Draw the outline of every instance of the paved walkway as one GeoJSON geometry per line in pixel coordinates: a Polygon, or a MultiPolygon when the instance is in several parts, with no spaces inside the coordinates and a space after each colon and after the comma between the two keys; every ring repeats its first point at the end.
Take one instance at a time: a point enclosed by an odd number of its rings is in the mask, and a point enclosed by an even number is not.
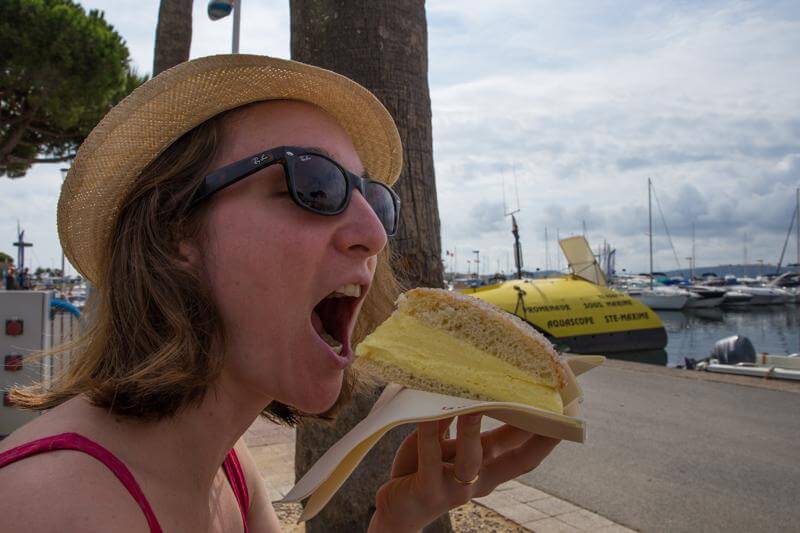
{"type": "Polygon", "coordinates": [[[725,376],[736,380],[705,379],[710,373],[610,361],[578,378],[586,396],[581,408],[589,428],[586,444],[561,443],[540,467],[518,480],[602,514],[615,521],[646,532],[748,532],[799,531],[800,462],[798,454],[800,383],[741,376],[725,376]]]}
{"type": "MultiPolygon", "coordinates": [[[[632,531],[601,516],[517,481],[511,481],[502,485],[493,493],[483,498],[477,498],[475,502],[518,524],[525,529],[539,533],[566,533],[581,532],[626,533],[632,531]]],[[[294,486],[294,458],[295,436],[294,430],[259,420],[246,432],[245,439],[264,480],[272,501],[280,499],[294,486]]]]}

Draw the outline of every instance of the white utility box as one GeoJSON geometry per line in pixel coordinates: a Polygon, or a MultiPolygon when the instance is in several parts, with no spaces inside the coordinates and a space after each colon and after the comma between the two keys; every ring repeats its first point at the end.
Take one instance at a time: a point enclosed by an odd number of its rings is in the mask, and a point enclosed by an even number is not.
{"type": "Polygon", "coordinates": [[[54,375],[66,361],[62,358],[49,356],[33,361],[24,358],[30,354],[48,349],[70,339],[73,329],[77,330],[78,319],[69,314],[50,309],[54,293],[47,291],[0,291],[0,358],[3,364],[0,368],[0,391],[2,391],[2,401],[0,405],[0,438],[6,436],[17,428],[35,417],[38,413],[17,409],[11,403],[8,396],[8,390],[14,385],[27,385],[37,382],[43,382],[48,387],[54,375]]]}

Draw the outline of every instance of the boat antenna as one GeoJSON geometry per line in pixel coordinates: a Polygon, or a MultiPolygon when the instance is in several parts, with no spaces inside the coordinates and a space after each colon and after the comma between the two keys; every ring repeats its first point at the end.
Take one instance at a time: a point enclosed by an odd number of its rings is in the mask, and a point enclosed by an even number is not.
{"type": "MultiPolygon", "coordinates": [[[[561,253],[560,255],[556,249],[557,258],[556,256],[557,262],[557,269],[560,275],[561,271],[561,253]]],[[[557,242],[560,246],[560,230],[557,226],[556,231],[557,242]]]]}
{"type": "Polygon", "coordinates": [[[695,229],[695,223],[693,220],[692,225],[692,250],[690,262],[690,280],[694,280],[694,270],[696,263],[696,252],[695,229]]]}
{"type": "Polygon", "coordinates": [[[651,191],[652,187],[651,178],[648,177],[648,203],[649,225],[649,255],[650,277],[650,288],[653,289],[653,262],[652,219],[652,195],[651,191]]]}
{"type": "Polygon", "coordinates": [[[678,270],[682,270],[679,258],[670,234],[663,212],[657,192],[653,184],[653,195],[655,198],[663,226],[675,258],[678,270]]]}
{"type": "Polygon", "coordinates": [[[743,276],[747,276],[748,275],[747,268],[747,264],[748,260],[747,253],[748,252],[747,247],[747,242],[748,236],[746,232],[745,231],[743,238],[743,256],[744,254],[743,261],[743,276]]]}
{"type": "MultiPolygon", "coordinates": [[[[800,221],[800,187],[798,190],[798,200],[792,215],[790,219],[790,223],[780,257],[777,264],[776,275],[780,274],[782,264],[788,244],[796,219],[800,221]]],[[[800,229],[798,231],[798,265],[800,265],[800,229]]],[[[798,224],[798,228],[800,228],[800,222],[798,224]]]]}
{"type": "Polygon", "coordinates": [[[549,244],[548,229],[546,225],[544,229],[545,231],[545,271],[549,271],[550,269],[549,256],[549,244]]]}
{"type": "Polygon", "coordinates": [[[507,216],[507,207],[505,191],[505,175],[503,170],[501,170],[502,190],[503,208],[504,216],[507,216]]]}
{"type": "Polygon", "coordinates": [[[517,205],[516,209],[511,211],[506,211],[505,192],[504,181],[503,184],[503,198],[505,215],[506,217],[510,216],[512,223],[512,234],[514,238],[514,253],[515,265],[517,272],[517,279],[522,279],[522,271],[523,261],[518,225],[514,215],[520,212],[519,197],[517,182],[516,165],[514,162],[512,167],[513,171],[517,205]]]}
{"type": "Polygon", "coordinates": [[[512,233],[515,239],[514,250],[515,265],[517,272],[517,279],[522,279],[522,273],[521,271],[523,263],[518,227],[517,222],[514,215],[512,213],[512,233]]]}

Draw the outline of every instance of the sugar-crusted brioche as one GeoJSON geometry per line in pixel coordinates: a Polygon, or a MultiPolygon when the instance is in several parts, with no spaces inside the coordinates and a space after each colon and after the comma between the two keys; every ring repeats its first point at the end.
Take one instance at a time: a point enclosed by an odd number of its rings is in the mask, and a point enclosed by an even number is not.
{"type": "Polygon", "coordinates": [[[559,391],[565,384],[565,375],[557,354],[547,339],[517,317],[481,300],[458,293],[438,289],[418,288],[399,296],[396,311],[357,347],[355,368],[383,381],[400,383],[410,388],[481,400],[517,402],[560,413],[563,409],[559,391]]]}

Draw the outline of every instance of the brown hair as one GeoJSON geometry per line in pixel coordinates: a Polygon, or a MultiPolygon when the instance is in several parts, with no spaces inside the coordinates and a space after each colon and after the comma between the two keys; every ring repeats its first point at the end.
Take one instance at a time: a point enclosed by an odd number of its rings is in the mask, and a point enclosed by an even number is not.
{"type": "MultiPolygon", "coordinates": [[[[177,246],[183,239],[198,240],[203,236],[204,208],[190,209],[190,199],[201,182],[197,178],[206,172],[221,142],[224,113],[203,123],[181,137],[142,171],[120,209],[108,248],[110,256],[103,279],[108,281],[94,291],[89,303],[87,328],[76,341],[52,351],[57,356],[69,351],[74,354],[62,375],[48,389],[40,385],[12,390],[10,399],[19,407],[38,410],[52,408],[77,395],[84,394],[94,405],[106,408],[115,413],[144,420],[159,420],[173,415],[183,408],[198,405],[222,369],[225,333],[203,273],[187,268],[177,246]]],[[[372,287],[365,300],[354,335],[354,346],[390,314],[399,289],[391,270],[388,248],[380,254],[372,287]]],[[[269,419],[292,425],[303,415],[290,406],[272,401],[261,413],[269,419]]],[[[349,399],[357,380],[351,371],[346,371],[339,397],[333,407],[319,417],[331,418],[341,404],[349,399]]]]}

